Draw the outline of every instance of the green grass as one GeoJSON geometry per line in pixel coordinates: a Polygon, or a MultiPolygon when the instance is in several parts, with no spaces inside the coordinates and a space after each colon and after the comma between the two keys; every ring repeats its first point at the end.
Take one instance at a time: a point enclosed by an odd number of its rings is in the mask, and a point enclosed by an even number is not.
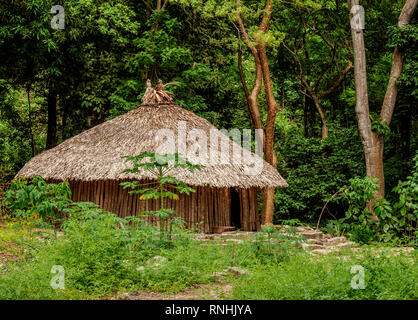
{"type": "Polygon", "coordinates": [[[279,234],[270,234],[268,238],[277,239],[278,243],[267,242],[260,234],[242,243],[225,246],[216,241],[202,242],[191,240],[187,231],[177,230],[173,241],[161,240],[157,229],[150,227],[135,227],[112,214],[92,214],[69,219],[63,226],[64,236],[46,238],[43,242],[32,238],[31,247],[27,248],[24,259],[8,263],[0,273],[0,299],[91,299],[106,298],[121,292],[134,292],[144,290],[175,293],[198,284],[215,282],[214,272],[221,272],[233,265],[249,271],[250,275],[238,278],[231,275],[224,280],[234,284],[233,298],[238,299],[417,299],[417,272],[415,251],[407,255],[389,256],[389,249],[385,249],[380,253],[373,247],[355,253],[348,251],[339,256],[314,257],[303,251],[295,243],[279,234]],[[365,290],[353,290],[349,284],[353,276],[350,272],[352,265],[362,265],[365,270],[365,290]],[[59,264],[65,268],[65,290],[51,288],[51,267],[59,264]],[[148,267],[146,262],[156,256],[162,256],[166,260],[157,268],[148,267]]]}
{"type": "Polygon", "coordinates": [[[375,248],[366,249],[360,256],[356,256],[348,252],[343,256],[312,257],[305,254],[298,254],[291,257],[288,261],[276,264],[258,265],[253,268],[250,275],[236,281],[232,297],[236,299],[295,300],[348,299],[359,300],[366,299],[370,300],[381,299],[418,299],[418,288],[417,284],[418,272],[416,264],[416,252],[408,256],[394,256],[389,251],[379,256],[374,252],[375,248]],[[356,274],[351,274],[351,268],[356,265],[364,267],[365,289],[352,289],[351,284],[352,277],[356,274]]]}

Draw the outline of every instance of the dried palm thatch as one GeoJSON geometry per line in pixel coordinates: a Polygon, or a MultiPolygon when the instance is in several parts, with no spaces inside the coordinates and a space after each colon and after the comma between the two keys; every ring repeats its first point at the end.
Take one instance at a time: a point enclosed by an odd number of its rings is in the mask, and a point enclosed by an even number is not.
{"type": "MultiPolygon", "coordinates": [[[[211,133],[226,138],[223,134],[206,120],[174,104],[161,83],[153,90],[149,81],[141,106],[113,119],[103,123],[65,141],[56,147],[48,150],[35,157],[20,170],[16,177],[24,175],[28,177],[39,175],[48,180],[89,181],[112,180],[133,180],[154,179],[150,172],[145,171],[135,174],[121,173],[124,169],[129,168],[131,164],[125,162],[122,156],[137,155],[145,151],[159,153],[169,153],[178,152],[184,154],[181,150],[188,150],[197,146],[202,150],[207,149],[207,153],[218,152],[221,156],[223,150],[219,143],[212,147],[208,141],[204,142],[179,137],[179,126],[185,126],[188,133],[194,130],[206,134],[209,140],[211,133]],[[155,140],[162,130],[167,131],[167,129],[175,134],[175,140],[163,147],[155,140]]],[[[287,184],[275,168],[254,154],[243,148],[228,138],[230,158],[235,157],[237,149],[244,160],[251,157],[262,162],[262,171],[255,175],[247,174],[245,170],[245,164],[228,163],[208,164],[202,169],[192,173],[180,168],[175,169],[169,174],[192,186],[229,187],[249,188],[254,187],[287,187],[287,184]]],[[[187,154],[187,159],[193,163],[201,163],[201,158],[192,154],[187,154]]]]}
{"type": "Polygon", "coordinates": [[[165,86],[175,83],[164,84],[162,82],[162,80],[159,80],[159,82],[155,89],[151,87],[151,81],[148,79],[146,83],[147,88],[146,89],[145,93],[142,99],[142,104],[148,105],[164,103],[169,103],[173,102],[173,100],[171,96],[164,90],[165,86]]]}

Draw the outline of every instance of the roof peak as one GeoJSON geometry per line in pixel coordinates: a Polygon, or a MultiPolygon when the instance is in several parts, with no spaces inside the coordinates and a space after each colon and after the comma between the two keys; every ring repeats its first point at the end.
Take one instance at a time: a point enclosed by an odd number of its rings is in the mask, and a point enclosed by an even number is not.
{"type": "Polygon", "coordinates": [[[165,84],[164,85],[161,79],[158,80],[158,84],[153,89],[150,79],[147,79],[146,84],[146,90],[142,99],[142,104],[140,105],[150,105],[169,104],[173,103],[173,99],[168,92],[164,90],[165,87],[169,85],[176,85],[178,84],[174,82],[165,84]]]}

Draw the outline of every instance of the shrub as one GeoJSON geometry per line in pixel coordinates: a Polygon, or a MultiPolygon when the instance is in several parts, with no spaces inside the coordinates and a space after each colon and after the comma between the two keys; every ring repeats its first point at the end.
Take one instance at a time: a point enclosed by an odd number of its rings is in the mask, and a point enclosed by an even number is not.
{"type": "Polygon", "coordinates": [[[176,228],[170,241],[160,239],[159,232],[155,227],[139,224],[136,217],[120,218],[111,213],[99,212],[95,206],[88,209],[85,203],[82,210],[77,206],[73,207],[69,219],[62,224],[63,236],[43,241],[39,247],[30,252],[34,259],[25,265],[18,261],[6,267],[10,270],[0,278],[0,296],[5,299],[53,299],[87,297],[101,297],[115,293],[120,290],[134,290],[147,289],[171,292],[181,290],[193,283],[203,283],[214,280],[212,272],[231,265],[231,249],[220,250],[218,244],[203,246],[191,241],[181,229],[176,228]],[[50,287],[51,269],[55,265],[63,266],[65,271],[65,290],[55,290],[50,287]],[[168,260],[167,264],[155,269],[148,266],[148,261],[156,256],[161,256],[168,260]]]}
{"type": "Polygon", "coordinates": [[[159,230],[155,227],[137,223],[139,218],[134,217],[120,218],[113,214],[100,211],[95,206],[86,203],[72,206],[69,218],[62,224],[63,236],[42,240],[36,249],[28,248],[33,259],[28,263],[17,262],[6,267],[10,270],[0,278],[0,297],[7,299],[59,299],[89,297],[105,297],[121,291],[156,290],[170,293],[179,291],[198,283],[207,283],[215,280],[214,272],[220,272],[231,266],[248,267],[261,263],[271,261],[275,262],[286,261],[289,255],[296,250],[289,238],[285,239],[277,230],[266,230],[258,234],[255,240],[242,243],[232,243],[225,247],[219,241],[205,242],[192,240],[189,231],[177,228],[173,230],[172,239],[161,239],[159,230]],[[51,269],[55,265],[63,266],[65,271],[65,290],[54,290],[49,285],[52,276],[51,269]],[[154,266],[151,262],[160,256],[162,261],[159,266],[154,266]]]}
{"type": "MultiPolygon", "coordinates": [[[[278,170],[289,184],[288,188],[277,190],[275,198],[275,223],[280,219],[298,219],[305,222],[316,222],[318,218],[325,201],[331,196],[352,177],[362,175],[365,169],[361,145],[356,128],[335,128],[331,127],[328,138],[324,140],[320,138],[305,138],[297,134],[289,135],[279,147],[278,163],[278,170]]],[[[333,202],[329,209],[337,219],[343,217],[348,206],[341,200],[341,198],[339,202],[333,202]]]]}
{"type": "Polygon", "coordinates": [[[346,233],[350,236],[352,240],[361,243],[369,243],[374,240],[386,242],[390,242],[395,245],[403,244],[410,245],[416,245],[417,237],[416,227],[418,218],[418,205],[415,203],[418,196],[417,188],[418,184],[418,155],[416,158],[416,166],[411,176],[404,182],[400,182],[394,190],[399,196],[399,200],[392,207],[388,200],[381,198],[376,201],[373,206],[373,210],[379,219],[378,221],[370,219],[371,215],[367,208],[366,204],[373,199],[378,187],[375,179],[367,177],[362,178],[356,177],[350,180],[350,184],[341,188],[339,192],[330,200],[334,201],[340,198],[347,201],[349,205],[345,217],[334,221],[328,222],[326,229],[330,234],[339,235],[346,233]]]}
{"type": "Polygon", "coordinates": [[[30,254],[29,250],[36,248],[40,245],[36,237],[37,233],[33,231],[33,227],[38,226],[42,223],[41,219],[36,215],[29,215],[23,218],[18,218],[8,215],[3,215],[0,220],[0,226],[1,230],[0,235],[0,253],[6,253],[12,259],[26,260],[30,258],[30,254]]]}
{"type": "Polygon", "coordinates": [[[416,279],[417,273],[414,263],[417,254],[393,256],[379,253],[345,257],[312,257],[295,245],[298,240],[293,236],[285,236],[273,228],[265,228],[253,238],[241,243],[230,242],[228,247],[218,241],[204,242],[192,240],[182,229],[174,229],[172,241],[161,240],[155,227],[138,224],[136,217],[120,218],[111,213],[99,212],[95,206],[82,204],[73,208],[69,219],[62,224],[63,236],[45,238],[27,249],[32,259],[8,264],[7,269],[0,277],[0,298],[5,299],[71,299],[104,298],[123,292],[135,292],[141,290],[150,290],[171,293],[180,291],[195,284],[208,283],[216,280],[213,272],[220,272],[231,266],[247,269],[251,274],[237,280],[231,276],[225,278],[227,282],[237,282],[233,297],[241,299],[415,299],[417,290],[416,279]],[[366,290],[352,290],[350,286],[350,269],[352,265],[362,265],[366,270],[366,290]],[[65,289],[51,289],[51,267],[58,265],[63,266],[65,271],[65,289]]]}
{"type": "Polygon", "coordinates": [[[366,251],[363,256],[334,257],[330,256],[313,258],[305,254],[292,255],[286,263],[259,265],[252,269],[250,275],[238,280],[233,292],[233,298],[238,299],[293,300],[313,300],[336,299],[350,300],[379,299],[417,299],[418,286],[416,280],[418,273],[413,261],[417,258],[415,251],[409,256],[400,255],[396,256],[388,252],[376,253],[366,251]],[[365,289],[352,289],[351,284],[352,277],[351,268],[356,265],[363,266],[365,273],[365,289]]]}
{"type": "Polygon", "coordinates": [[[12,181],[12,183],[9,189],[5,194],[5,199],[3,202],[10,210],[14,215],[22,217],[28,215],[37,214],[45,220],[48,218],[52,218],[56,214],[62,213],[64,209],[68,207],[71,203],[71,192],[68,182],[63,182],[56,184],[48,184],[39,176],[35,176],[30,180],[24,177],[12,181]]]}
{"type": "Polygon", "coordinates": [[[411,176],[407,177],[406,181],[402,182],[399,182],[398,186],[392,190],[399,196],[399,200],[394,205],[394,219],[398,234],[400,237],[404,237],[408,241],[412,241],[416,246],[418,242],[417,240],[418,234],[417,230],[418,212],[418,152],[414,159],[414,168],[411,176]]]}
{"type": "Polygon", "coordinates": [[[132,161],[133,168],[123,170],[123,173],[138,173],[141,168],[148,171],[154,176],[157,181],[155,186],[149,186],[149,183],[145,184],[147,187],[143,188],[139,181],[127,182],[120,183],[123,188],[131,188],[130,194],[141,194],[139,200],[150,200],[148,199],[160,200],[160,206],[158,210],[152,211],[142,211],[141,214],[145,215],[152,215],[159,218],[160,224],[160,235],[162,236],[167,233],[169,238],[171,236],[173,224],[185,223],[179,217],[175,217],[176,211],[169,208],[165,208],[165,199],[170,199],[179,200],[179,196],[176,192],[188,195],[195,190],[183,182],[169,175],[170,171],[176,168],[186,169],[191,172],[202,169],[200,165],[194,165],[177,153],[173,154],[158,154],[147,152],[143,152],[137,156],[125,156],[126,161],[132,161]]]}

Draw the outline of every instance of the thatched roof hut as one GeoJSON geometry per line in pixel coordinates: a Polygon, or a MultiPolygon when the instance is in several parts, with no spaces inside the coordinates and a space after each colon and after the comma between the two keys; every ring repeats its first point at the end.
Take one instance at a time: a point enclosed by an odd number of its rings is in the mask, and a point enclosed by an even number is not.
{"type": "Polygon", "coordinates": [[[93,201],[106,210],[117,213],[121,216],[134,215],[141,210],[158,210],[159,203],[152,200],[142,201],[131,195],[119,186],[120,181],[138,180],[152,183],[153,176],[147,170],[136,174],[121,173],[131,165],[123,160],[123,156],[140,154],[145,151],[157,153],[171,153],[178,152],[186,156],[190,162],[203,164],[205,167],[192,173],[180,168],[175,169],[169,174],[196,188],[197,192],[187,196],[181,196],[179,201],[168,200],[167,206],[177,210],[179,215],[191,226],[196,223],[203,222],[204,231],[211,232],[216,226],[230,226],[231,222],[245,230],[257,230],[259,226],[256,192],[257,188],[270,187],[287,187],[286,183],[277,170],[253,153],[243,148],[228,138],[224,144],[226,136],[206,120],[174,104],[171,98],[160,88],[152,89],[149,85],[141,106],[124,114],[85,131],[38,155],[28,162],[18,173],[17,177],[23,175],[30,177],[38,175],[51,182],[68,180],[70,184],[74,201],[93,201]],[[244,162],[251,158],[250,165],[244,162]],[[174,133],[170,139],[170,132],[174,133]],[[210,140],[214,135],[216,139],[210,140]]]}

